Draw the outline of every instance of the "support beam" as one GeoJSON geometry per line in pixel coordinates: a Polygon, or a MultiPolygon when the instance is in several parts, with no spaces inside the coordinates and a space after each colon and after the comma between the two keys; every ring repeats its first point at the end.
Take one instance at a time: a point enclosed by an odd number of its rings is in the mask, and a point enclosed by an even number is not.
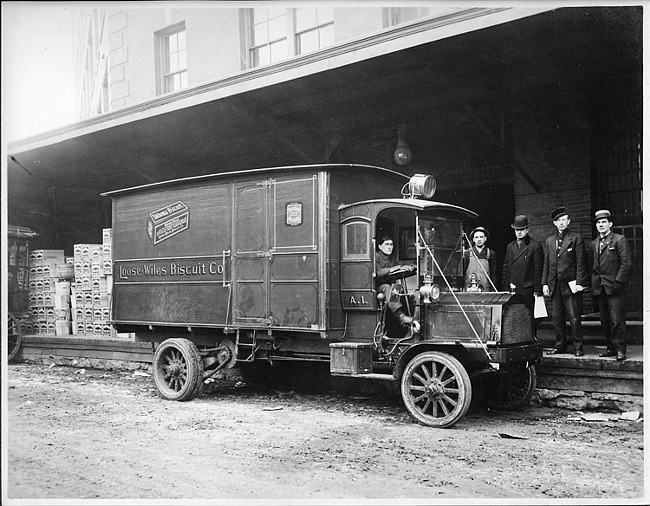
{"type": "Polygon", "coordinates": [[[505,150],[503,146],[499,140],[492,132],[479,116],[479,115],[474,112],[469,105],[461,102],[457,102],[458,106],[470,117],[485,135],[488,139],[510,163],[512,163],[515,168],[520,174],[529,184],[534,189],[536,193],[540,193],[541,188],[526,171],[512,154],[505,150]]]}

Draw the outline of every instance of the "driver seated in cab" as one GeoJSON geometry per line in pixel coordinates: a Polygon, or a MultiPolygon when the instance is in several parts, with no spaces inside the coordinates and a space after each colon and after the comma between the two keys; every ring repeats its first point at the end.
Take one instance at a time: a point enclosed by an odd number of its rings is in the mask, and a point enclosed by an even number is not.
{"type": "Polygon", "coordinates": [[[400,277],[408,277],[416,272],[416,266],[412,265],[399,265],[393,255],[394,243],[392,237],[385,235],[380,239],[375,257],[376,284],[378,293],[383,293],[386,299],[388,308],[391,313],[400,324],[404,326],[408,326],[413,323],[413,318],[404,313],[402,301],[398,298],[395,300],[391,300],[391,288],[392,282],[400,277]]]}

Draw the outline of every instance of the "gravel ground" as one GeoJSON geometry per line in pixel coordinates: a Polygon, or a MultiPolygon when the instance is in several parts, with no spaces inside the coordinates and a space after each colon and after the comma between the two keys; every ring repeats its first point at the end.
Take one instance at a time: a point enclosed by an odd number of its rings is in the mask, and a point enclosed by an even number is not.
{"type": "Polygon", "coordinates": [[[11,364],[7,369],[6,438],[7,475],[3,477],[3,504],[20,499],[22,504],[33,504],[43,499],[76,500],[204,500],[226,504],[248,501],[302,504],[372,500],[376,504],[460,501],[547,502],[581,499],[640,503],[644,497],[644,422],[618,420],[619,413],[610,413],[601,421],[584,421],[577,412],[532,406],[514,413],[499,413],[475,405],[463,420],[451,429],[432,429],[411,420],[398,396],[382,394],[358,395],[325,386],[316,389],[309,381],[279,387],[261,379],[212,383],[193,401],[181,403],[162,400],[156,391],[151,377],[140,371],[109,371],[29,364],[11,364]]]}

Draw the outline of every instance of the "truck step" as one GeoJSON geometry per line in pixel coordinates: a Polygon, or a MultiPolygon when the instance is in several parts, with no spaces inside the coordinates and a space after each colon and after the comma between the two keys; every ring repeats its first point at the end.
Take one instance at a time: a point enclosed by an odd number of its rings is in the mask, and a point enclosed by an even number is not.
{"type": "Polygon", "coordinates": [[[370,379],[374,380],[393,381],[394,379],[391,374],[371,373],[344,374],[342,373],[331,372],[330,374],[333,376],[349,377],[353,378],[370,379]]]}

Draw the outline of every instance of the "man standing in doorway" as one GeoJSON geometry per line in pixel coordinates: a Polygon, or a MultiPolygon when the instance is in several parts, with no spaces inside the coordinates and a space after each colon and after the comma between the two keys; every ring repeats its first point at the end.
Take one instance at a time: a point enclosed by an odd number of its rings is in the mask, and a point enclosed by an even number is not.
{"type": "Polygon", "coordinates": [[[488,231],[483,227],[478,227],[471,231],[468,239],[474,244],[469,250],[465,252],[464,262],[465,286],[465,291],[496,291],[497,277],[497,260],[495,252],[485,245],[489,236],[488,231]],[[477,283],[476,289],[472,286],[477,283]]]}
{"type": "Polygon", "coordinates": [[[626,359],[626,333],[625,304],[627,284],[632,265],[630,250],[626,238],[611,231],[612,223],[610,210],[600,210],[595,213],[595,223],[599,236],[591,242],[592,269],[592,292],[594,296],[598,296],[601,324],[605,334],[607,347],[605,352],[600,354],[601,357],[614,357],[621,361],[626,359]]]}
{"type": "Polygon", "coordinates": [[[532,315],[534,311],[534,296],[541,296],[542,290],[542,277],[544,258],[543,246],[529,235],[529,221],[526,215],[518,215],[511,226],[514,230],[516,239],[507,245],[503,271],[504,275],[503,286],[504,291],[510,291],[524,296],[528,307],[532,315]]]}
{"type": "Polygon", "coordinates": [[[552,306],[551,315],[555,332],[555,345],[550,354],[556,354],[567,353],[566,326],[566,318],[570,321],[575,356],[580,357],[584,355],[583,346],[583,337],[580,310],[582,298],[582,291],[588,282],[588,272],[586,260],[586,253],[583,237],[579,234],[569,230],[570,219],[566,207],[560,207],[551,212],[551,218],[557,230],[556,233],[547,238],[542,277],[543,292],[545,296],[550,297],[552,306]]]}

